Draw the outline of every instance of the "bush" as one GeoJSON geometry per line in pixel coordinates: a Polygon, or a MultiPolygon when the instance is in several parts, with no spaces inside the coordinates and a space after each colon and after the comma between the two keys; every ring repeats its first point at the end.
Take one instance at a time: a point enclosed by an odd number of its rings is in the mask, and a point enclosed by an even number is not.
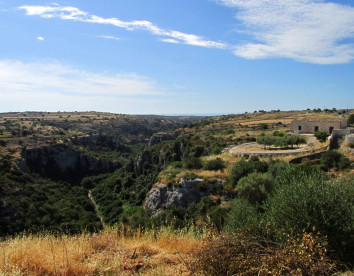
{"type": "Polygon", "coordinates": [[[220,154],[222,151],[222,147],[218,146],[220,145],[215,145],[212,150],[212,153],[216,155],[220,154]]]}
{"type": "Polygon", "coordinates": [[[336,266],[326,255],[326,243],[321,239],[310,234],[304,234],[302,238],[297,240],[289,239],[284,245],[280,247],[266,240],[252,236],[246,233],[241,232],[230,238],[224,238],[212,241],[201,248],[194,260],[187,266],[191,268],[193,275],[261,275],[331,275],[336,272],[336,266]]]}
{"type": "MultiPolygon", "coordinates": [[[[324,236],[328,238],[331,249],[335,250],[338,255],[353,255],[354,249],[354,178],[350,178],[342,180],[329,181],[317,173],[309,173],[299,172],[294,174],[289,170],[283,170],[283,176],[278,176],[275,189],[265,204],[265,220],[271,228],[274,235],[285,233],[298,235],[304,232],[311,232],[316,229],[324,236]]],[[[354,260],[354,256],[350,256],[351,260],[354,260]]]]}
{"type": "Polygon", "coordinates": [[[252,172],[262,172],[262,173],[266,172],[268,168],[268,164],[266,162],[262,162],[256,157],[252,157],[248,162],[244,160],[242,160],[236,163],[231,172],[230,178],[230,182],[233,187],[236,187],[238,180],[252,172]]]}
{"type": "Polygon", "coordinates": [[[227,135],[234,134],[235,134],[235,131],[232,129],[228,129],[226,130],[221,134],[227,135]]]}
{"type": "Polygon", "coordinates": [[[353,125],[354,123],[354,114],[350,114],[350,115],[348,119],[348,125],[353,125]]]}
{"type": "Polygon", "coordinates": [[[316,131],[314,134],[314,135],[317,139],[319,141],[322,143],[326,142],[328,137],[329,137],[329,133],[326,131],[316,131]]]}
{"type": "Polygon", "coordinates": [[[204,149],[206,149],[202,146],[200,145],[196,145],[191,148],[190,149],[188,156],[190,158],[196,157],[197,158],[203,155],[204,149]]]}
{"type": "Polygon", "coordinates": [[[350,166],[350,161],[346,156],[339,152],[332,150],[324,153],[321,157],[321,165],[322,163],[324,169],[327,170],[329,170],[333,168],[340,169],[344,169],[350,166]]]}
{"type": "Polygon", "coordinates": [[[204,169],[206,170],[210,170],[214,171],[223,170],[225,167],[225,162],[220,158],[216,158],[216,159],[208,161],[204,164],[204,169]]]}
{"type": "Polygon", "coordinates": [[[182,168],[183,166],[183,162],[179,161],[176,161],[172,163],[169,165],[173,168],[182,168]]]}
{"type": "Polygon", "coordinates": [[[354,148],[354,142],[352,142],[347,145],[351,148],[354,148]]]}
{"type": "Polygon", "coordinates": [[[193,180],[197,178],[199,178],[197,177],[199,176],[194,173],[189,173],[191,172],[184,174],[183,178],[187,180],[193,180]]]}
{"type": "Polygon", "coordinates": [[[249,202],[254,205],[260,204],[266,199],[268,194],[269,194],[273,187],[273,178],[271,174],[265,173],[254,172],[242,178],[238,181],[237,188],[238,193],[239,197],[245,199],[249,202]]]}
{"type": "Polygon", "coordinates": [[[237,231],[240,229],[247,229],[249,228],[254,230],[258,227],[259,221],[259,216],[256,207],[250,204],[247,200],[243,199],[235,199],[232,203],[232,207],[228,214],[226,218],[225,224],[225,228],[228,232],[232,233],[237,231]]]}
{"type": "Polygon", "coordinates": [[[273,136],[284,137],[286,134],[284,132],[278,131],[277,130],[273,132],[273,136]]]}
{"type": "Polygon", "coordinates": [[[203,166],[203,164],[200,158],[192,157],[193,158],[186,159],[183,163],[183,167],[186,169],[201,169],[203,166]]]}

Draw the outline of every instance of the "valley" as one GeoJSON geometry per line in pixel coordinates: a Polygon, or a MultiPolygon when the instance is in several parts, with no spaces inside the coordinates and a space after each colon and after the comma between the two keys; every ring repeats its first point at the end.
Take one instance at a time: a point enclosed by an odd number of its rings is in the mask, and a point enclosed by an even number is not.
{"type": "MultiPolygon", "coordinates": [[[[62,232],[69,235],[87,235],[91,240],[92,234],[116,239],[115,243],[122,244],[141,232],[145,240],[153,237],[160,239],[157,233],[160,231],[173,237],[178,231],[186,231],[188,243],[198,243],[198,238],[203,245],[211,241],[217,243],[218,239],[227,233],[243,233],[243,238],[248,238],[244,231],[273,242],[283,242],[278,233],[290,235],[288,241],[307,234],[318,235],[318,238],[327,237],[328,247],[331,253],[329,261],[339,262],[335,266],[350,266],[353,249],[352,226],[353,219],[353,153],[339,149],[327,151],[330,141],[320,142],[313,135],[307,135],[303,145],[267,148],[258,144],[260,137],[290,137],[291,121],[306,116],[312,118],[331,118],[353,116],[341,110],[335,112],[313,112],[305,109],[305,111],[265,111],[212,117],[135,115],[100,113],[99,112],[24,112],[24,113],[0,113],[0,233],[2,237],[15,237],[29,232],[32,235],[48,233],[39,243],[62,232]],[[300,192],[312,191],[310,195],[314,198],[303,196],[302,215],[292,224],[282,215],[287,206],[292,206],[291,198],[296,198],[300,192]],[[333,204],[333,211],[323,218],[321,203],[333,204]],[[331,201],[331,194],[338,193],[337,198],[342,198],[342,205],[331,201]],[[300,165],[290,164],[293,159],[300,159],[300,165]],[[333,232],[332,225],[336,225],[336,233],[333,232]],[[212,238],[208,241],[207,236],[212,233],[212,238]],[[113,233],[120,232],[119,237],[113,233]],[[316,157],[306,157],[311,154],[316,157]]],[[[186,258],[193,263],[192,251],[170,253],[176,258],[176,268],[191,272],[182,259],[186,258]],[[187,254],[179,258],[178,254],[187,254]]],[[[140,268],[124,269],[124,262],[118,265],[124,273],[137,272],[140,268]]],[[[138,247],[123,254],[131,262],[138,247]]],[[[103,250],[108,254],[111,250],[109,242],[103,240],[103,250]]],[[[4,253],[5,263],[10,262],[10,256],[4,253]]],[[[288,209],[288,216],[295,216],[294,210],[288,209]]],[[[153,238],[148,246],[156,248],[153,238]]],[[[337,143],[348,146],[343,139],[337,143]]],[[[149,261],[143,261],[146,271],[149,261]]],[[[70,274],[68,266],[63,270],[70,274]]]]}

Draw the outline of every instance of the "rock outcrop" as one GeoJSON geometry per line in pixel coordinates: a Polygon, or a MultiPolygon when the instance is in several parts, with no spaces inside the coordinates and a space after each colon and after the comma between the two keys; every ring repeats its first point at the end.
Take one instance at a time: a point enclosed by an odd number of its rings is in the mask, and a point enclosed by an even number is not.
{"type": "Polygon", "coordinates": [[[152,146],[156,144],[162,143],[163,141],[172,140],[176,138],[176,134],[160,132],[158,133],[156,133],[151,136],[149,142],[148,146],[152,146]]]}
{"type": "Polygon", "coordinates": [[[173,205],[184,208],[187,208],[190,204],[194,202],[198,202],[205,196],[210,194],[214,188],[218,185],[222,185],[225,183],[221,181],[217,181],[214,183],[205,183],[203,179],[186,180],[181,178],[179,182],[179,186],[168,186],[164,184],[158,183],[151,189],[146,199],[144,204],[144,208],[150,212],[153,217],[159,214],[164,210],[169,208],[173,205]]]}
{"type": "Polygon", "coordinates": [[[120,167],[121,166],[118,162],[114,162],[95,158],[81,153],[65,145],[58,144],[48,147],[43,147],[25,150],[22,152],[21,159],[19,159],[17,164],[20,169],[24,171],[38,173],[43,176],[55,179],[59,179],[71,182],[77,182],[81,180],[81,178],[87,175],[91,175],[101,173],[111,172],[120,167]]]}

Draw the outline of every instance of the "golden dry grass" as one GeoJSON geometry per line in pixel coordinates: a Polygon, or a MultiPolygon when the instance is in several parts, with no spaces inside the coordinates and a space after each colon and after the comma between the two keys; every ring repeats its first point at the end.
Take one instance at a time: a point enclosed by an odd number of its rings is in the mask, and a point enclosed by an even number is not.
{"type": "Polygon", "coordinates": [[[190,260],[193,254],[203,243],[204,235],[197,238],[187,231],[181,231],[177,233],[173,233],[167,229],[160,231],[153,231],[143,234],[138,231],[133,235],[129,235],[129,231],[119,231],[115,229],[107,229],[95,235],[85,234],[70,236],[65,235],[55,236],[49,234],[45,235],[31,235],[10,239],[0,243],[1,248],[0,255],[0,275],[131,275],[135,274],[152,275],[189,275],[189,269],[186,265],[190,260]]]}

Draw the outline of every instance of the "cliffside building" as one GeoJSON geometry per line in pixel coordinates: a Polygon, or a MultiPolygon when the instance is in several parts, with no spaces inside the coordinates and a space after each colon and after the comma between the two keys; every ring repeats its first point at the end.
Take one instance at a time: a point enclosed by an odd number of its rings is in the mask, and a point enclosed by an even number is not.
{"type": "Polygon", "coordinates": [[[292,126],[291,129],[293,133],[301,134],[302,133],[308,133],[312,134],[317,131],[326,131],[330,134],[332,134],[333,130],[336,129],[346,129],[347,127],[347,121],[346,119],[341,117],[337,118],[333,117],[331,118],[306,117],[302,118],[296,119],[292,122],[292,126]]]}

